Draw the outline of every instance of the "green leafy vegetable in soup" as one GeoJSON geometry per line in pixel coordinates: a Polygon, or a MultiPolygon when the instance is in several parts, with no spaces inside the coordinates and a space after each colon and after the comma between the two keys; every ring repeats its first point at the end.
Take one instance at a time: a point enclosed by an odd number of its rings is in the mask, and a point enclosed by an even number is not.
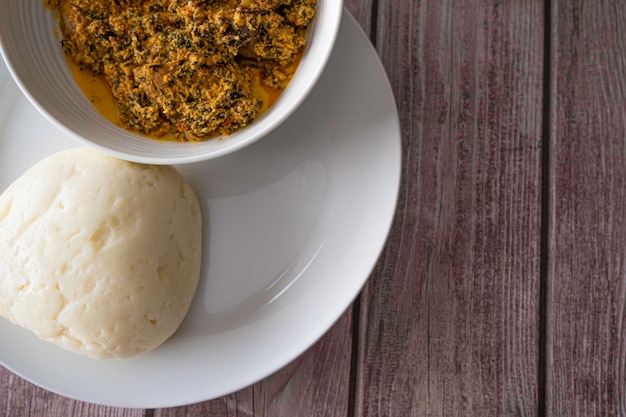
{"type": "Polygon", "coordinates": [[[129,129],[154,137],[173,135],[178,140],[200,140],[219,134],[226,135],[249,124],[272,103],[290,81],[305,43],[306,30],[315,13],[315,0],[48,0],[50,6],[59,12],[63,49],[74,63],[104,78],[114,100],[120,122],[129,129]]]}

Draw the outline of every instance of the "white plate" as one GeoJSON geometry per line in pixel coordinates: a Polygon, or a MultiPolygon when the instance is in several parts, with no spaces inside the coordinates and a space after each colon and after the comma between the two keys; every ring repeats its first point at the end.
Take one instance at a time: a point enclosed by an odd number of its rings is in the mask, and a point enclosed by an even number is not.
{"type": "MultiPolygon", "coordinates": [[[[298,111],[269,137],[237,153],[203,163],[178,167],[197,191],[203,207],[206,246],[200,287],[187,317],[173,337],[156,350],[132,359],[96,361],[69,353],[0,318],[0,363],[23,378],[61,395],[90,402],[123,407],[157,408],[183,405],[215,398],[245,387],[273,373],[300,355],[329,329],[361,290],[383,247],[393,218],[400,180],[401,144],[398,117],[390,86],[374,49],[352,18],[345,14],[335,51],[317,87],[298,111]]],[[[23,96],[0,64],[0,191],[4,189],[31,165],[53,152],[75,146],[75,142],[48,123],[23,96]]]]}

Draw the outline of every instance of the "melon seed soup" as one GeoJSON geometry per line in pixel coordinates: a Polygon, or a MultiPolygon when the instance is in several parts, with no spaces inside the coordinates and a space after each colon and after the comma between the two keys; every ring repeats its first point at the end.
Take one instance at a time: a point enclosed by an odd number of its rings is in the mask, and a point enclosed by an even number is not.
{"type": "Polygon", "coordinates": [[[63,45],[77,82],[99,111],[109,119],[130,130],[155,138],[189,141],[203,140],[216,135],[227,135],[249,124],[273,103],[292,78],[305,44],[306,30],[315,13],[316,0],[47,0],[50,7],[58,11],[63,45]]]}

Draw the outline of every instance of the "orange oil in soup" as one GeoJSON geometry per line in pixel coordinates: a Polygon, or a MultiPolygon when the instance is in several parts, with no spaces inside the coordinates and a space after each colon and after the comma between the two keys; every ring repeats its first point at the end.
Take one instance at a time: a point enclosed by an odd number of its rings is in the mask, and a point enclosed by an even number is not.
{"type": "MultiPolygon", "coordinates": [[[[74,79],[84,94],[100,114],[108,120],[121,128],[128,130],[120,119],[114,99],[108,85],[105,80],[103,75],[96,74],[92,71],[87,69],[76,63],[68,56],[66,59],[74,79]]],[[[257,118],[265,112],[277,101],[284,89],[277,89],[264,85],[262,81],[262,70],[259,70],[253,79],[252,86],[252,93],[254,97],[261,101],[262,105],[257,116],[257,118]]],[[[159,137],[146,135],[138,132],[132,132],[153,139],[163,141],[180,141],[172,132],[159,137]]],[[[293,63],[284,70],[288,75],[290,81],[298,66],[301,58],[301,53],[293,63]]]]}

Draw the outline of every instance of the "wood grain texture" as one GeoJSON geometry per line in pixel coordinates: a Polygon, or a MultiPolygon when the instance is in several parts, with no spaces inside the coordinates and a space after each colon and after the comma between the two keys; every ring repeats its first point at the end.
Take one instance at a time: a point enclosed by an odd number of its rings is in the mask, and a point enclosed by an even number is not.
{"type": "Polygon", "coordinates": [[[54,394],[38,387],[9,372],[5,368],[0,368],[0,416],[7,417],[69,416],[76,417],[140,417],[144,415],[144,410],[125,409],[119,408],[100,406],[73,400],[54,394]]]}
{"type": "Polygon", "coordinates": [[[356,416],[532,416],[537,414],[541,212],[541,146],[543,34],[543,2],[536,0],[499,1],[409,0],[379,0],[377,47],[392,82],[400,112],[404,140],[403,179],[396,220],[384,255],[363,294],[360,324],[356,416]]]}
{"type": "Polygon", "coordinates": [[[624,320],[626,303],[626,155],[626,3],[604,0],[555,0],[552,11],[551,158],[550,218],[551,222],[548,294],[548,369],[547,414],[551,416],[626,416],[626,324],[624,320]]]}

